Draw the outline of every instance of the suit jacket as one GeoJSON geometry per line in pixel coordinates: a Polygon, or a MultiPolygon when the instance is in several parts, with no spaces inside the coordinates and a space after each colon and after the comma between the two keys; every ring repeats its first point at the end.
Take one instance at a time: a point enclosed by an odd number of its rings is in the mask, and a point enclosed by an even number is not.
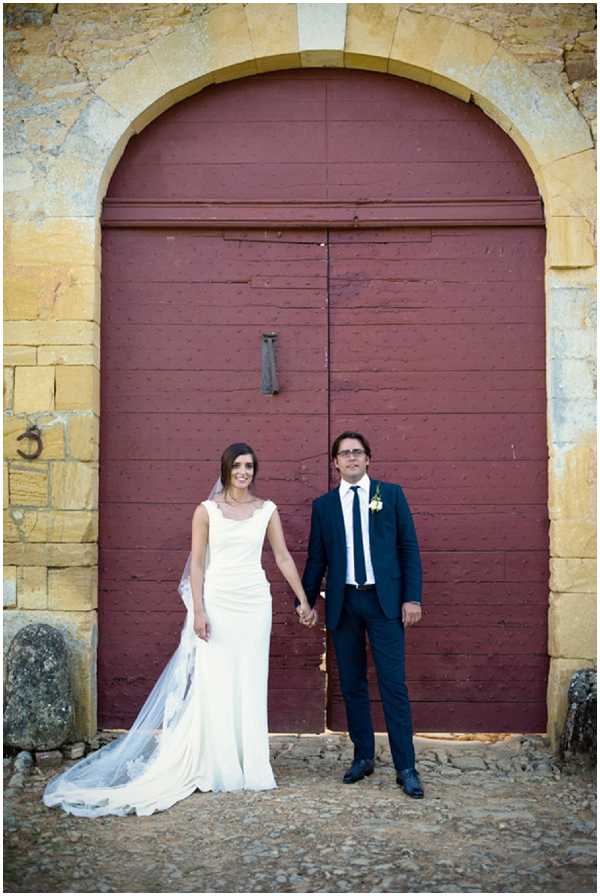
{"type": "MultiPolygon", "coordinates": [[[[412,516],[401,486],[380,481],[370,480],[370,501],[378,484],[383,505],[380,511],[369,511],[369,541],[377,594],[382,610],[388,618],[400,617],[402,602],[421,602],[422,574],[418,544],[412,516]]],[[[310,535],[307,560],[302,580],[309,602],[313,607],[319,594],[323,577],[326,571],[326,627],[335,630],[341,614],[346,582],[346,538],[343,515],[338,487],[313,501],[310,535]]]]}

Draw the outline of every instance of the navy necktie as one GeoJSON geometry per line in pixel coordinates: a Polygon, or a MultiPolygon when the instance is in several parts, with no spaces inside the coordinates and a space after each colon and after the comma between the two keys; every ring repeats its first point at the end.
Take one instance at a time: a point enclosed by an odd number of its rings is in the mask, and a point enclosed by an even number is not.
{"type": "Polygon", "coordinates": [[[354,566],[355,580],[358,585],[363,585],[366,581],[366,569],[362,533],[360,503],[358,492],[359,486],[351,486],[351,490],[354,492],[353,503],[353,535],[354,557],[354,566]]]}

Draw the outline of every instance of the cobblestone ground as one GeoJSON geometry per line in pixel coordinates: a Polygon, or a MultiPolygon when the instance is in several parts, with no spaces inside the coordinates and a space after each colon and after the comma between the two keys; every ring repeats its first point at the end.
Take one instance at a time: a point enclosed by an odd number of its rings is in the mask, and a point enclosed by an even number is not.
{"type": "MultiPolygon", "coordinates": [[[[40,800],[45,783],[54,772],[33,771],[22,786],[5,788],[5,892],[595,892],[596,820],[595,778],[590,768],[566,766],[559,770],[543,737],[512,737],[495,742],[416,739],[418,762],[427,798],[413,802],[397,786],[384,739],[379,741],[376,774],[350,787],[340,781],[350,755],[347,739],[337,735],[272,738],[272,756],[279,789],[262,793],[196,794],[163,813],[144,818],[77,819],[44,807],[40,800]]],[[[11,775],[10,761],[5,761],[5,784],[11,775]]]]}

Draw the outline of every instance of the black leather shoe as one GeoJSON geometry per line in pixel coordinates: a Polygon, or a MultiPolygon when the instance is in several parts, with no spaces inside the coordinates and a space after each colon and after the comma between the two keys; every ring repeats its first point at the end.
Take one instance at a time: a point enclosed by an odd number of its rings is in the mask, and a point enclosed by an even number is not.
{"type": "Polygon", "coordinates": [[[411,768],[398,771],[396,780],[398,785],[402,787],[404,791],[408,796],[416,799],[420,799],[424,797],[424,791],[418,774],[415,768],[411,768]]]}
{"type": "Polygon", "coordinates": [[[347,784],[352,784],[373,773],[374,769],[374,760],[356,759],[351,766],[345,773],[343,777],[343,782],[347,784]]]}

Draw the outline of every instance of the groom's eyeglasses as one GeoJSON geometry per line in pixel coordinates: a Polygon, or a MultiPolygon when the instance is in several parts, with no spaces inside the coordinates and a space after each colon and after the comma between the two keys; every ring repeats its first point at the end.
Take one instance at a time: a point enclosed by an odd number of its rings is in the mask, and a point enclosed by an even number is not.
{"type": "Polygon", "coordinates": [[[354,449],[347,449],[339,450],[337,454],[338,457],[346,459],[352,458],[360,458],[366,454],[365,450],[361,448],[356,448],[354,449]]]}

